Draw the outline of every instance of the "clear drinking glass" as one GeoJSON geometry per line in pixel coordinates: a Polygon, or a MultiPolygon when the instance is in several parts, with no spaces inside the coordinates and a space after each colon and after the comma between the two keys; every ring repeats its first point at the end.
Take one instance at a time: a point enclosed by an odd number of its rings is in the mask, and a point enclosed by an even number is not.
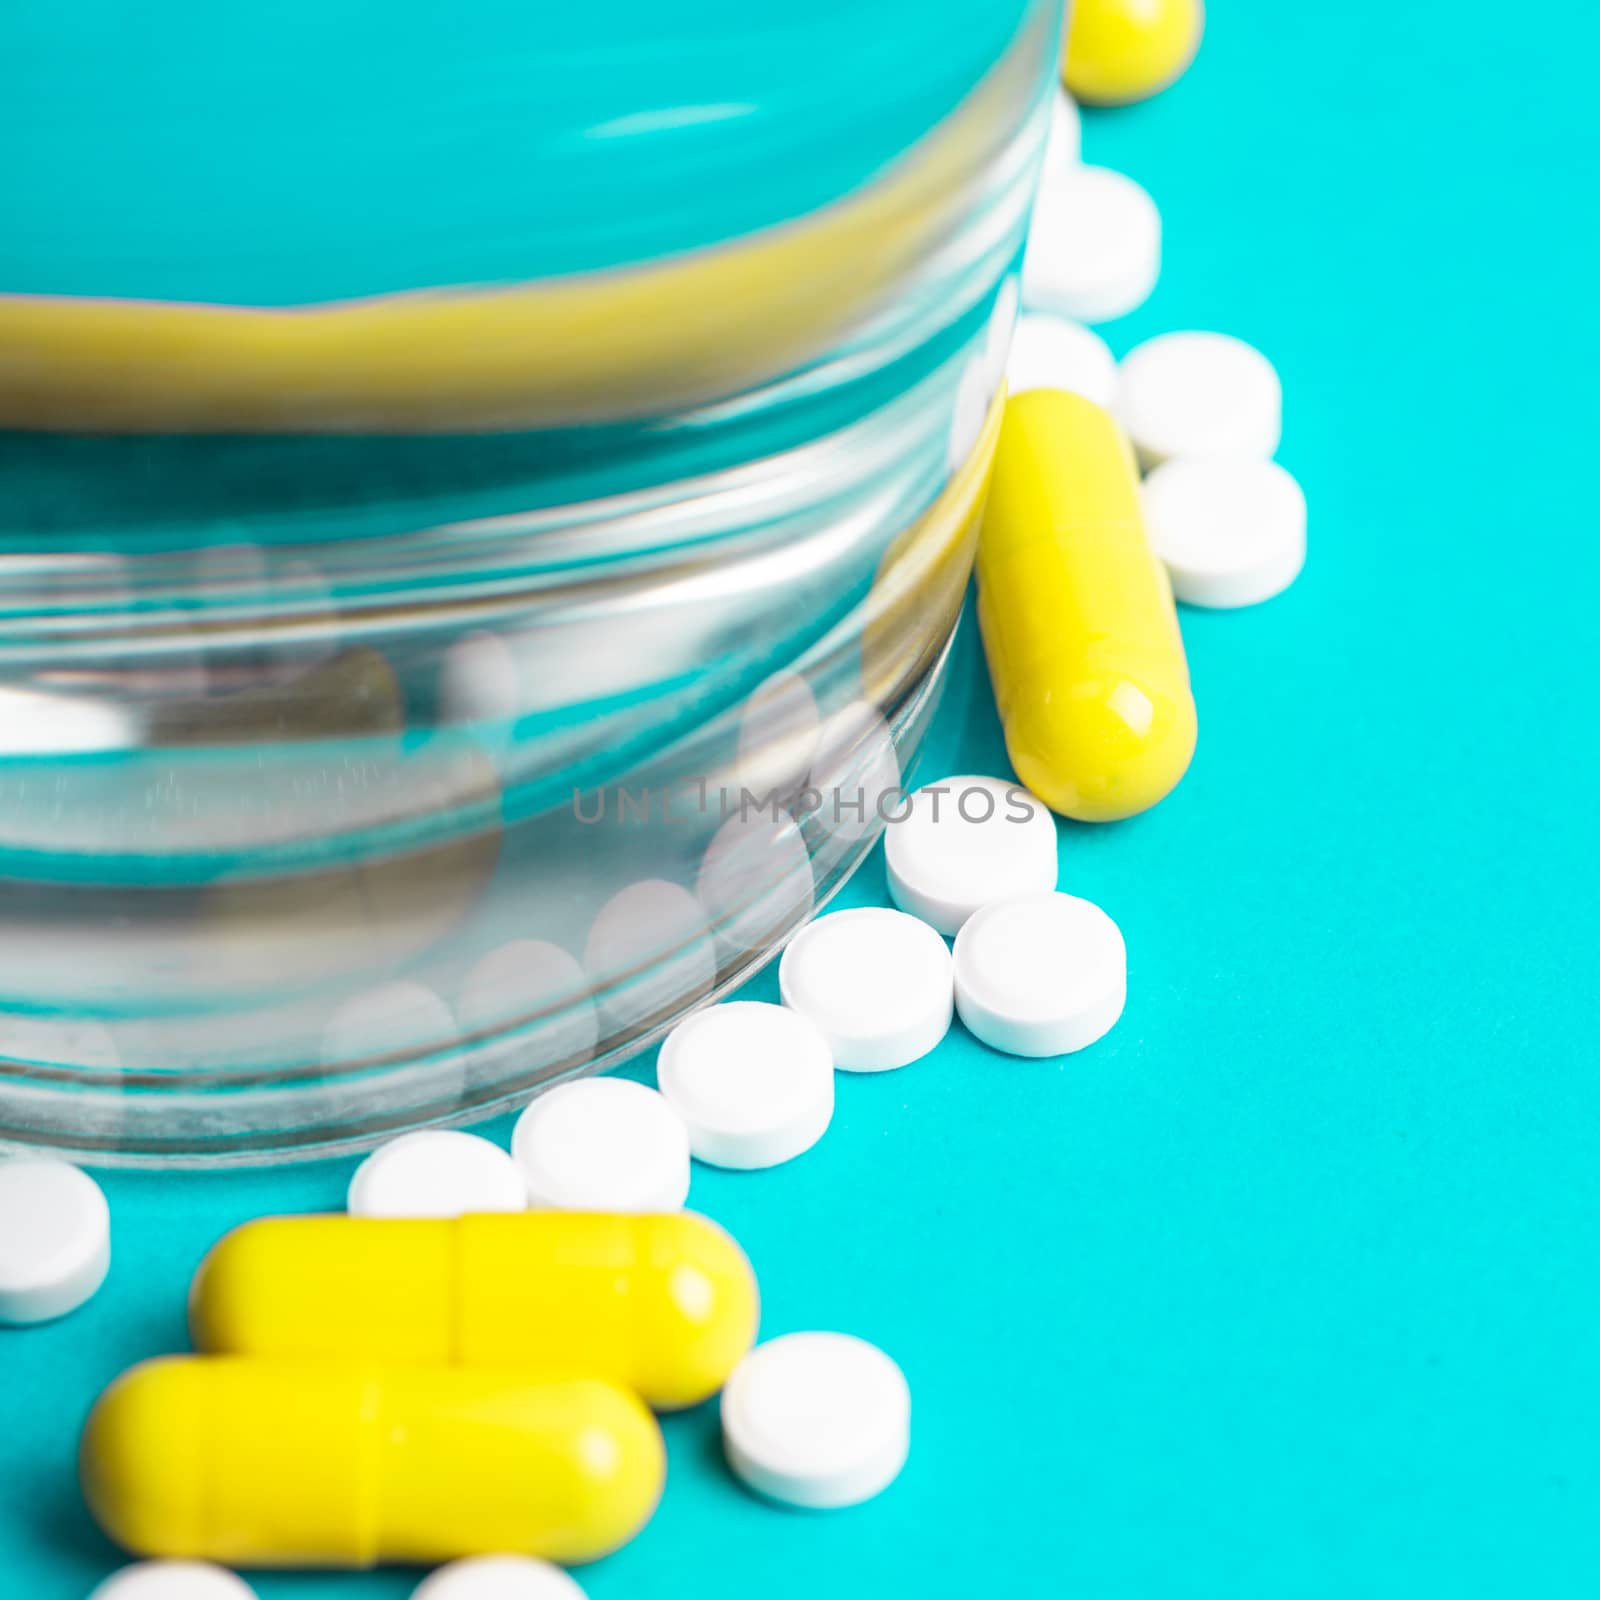
{"type": "Polygon", "coordinates": [[[42,378],[0,397],[0,640],[0,1141],[56,1147],[106,1162],[209,1163],[314,1154],[505,1106],[566,1075],[611,1065],[756,968],[842,883],[892,815],[934,706],[971,563],[1059,34],[1059,6],[1040,0],[971,91],[866,189],[771,231],[624,271],[316,307],[285,337],[246,310],[143,302],[0,306],[0,351],[42,378]]]}

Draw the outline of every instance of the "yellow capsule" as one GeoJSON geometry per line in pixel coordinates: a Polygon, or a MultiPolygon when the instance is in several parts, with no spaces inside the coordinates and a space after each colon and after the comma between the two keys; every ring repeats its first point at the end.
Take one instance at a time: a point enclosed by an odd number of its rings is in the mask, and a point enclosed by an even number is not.
{"type": "Polygon", "coordinates": [[[173,1358],[142,1364],[111,1384],[89,1417],[80,1448],[80,1479],[91,1513],[109,1537],[135,1555],[256,1566],[368,1567],[386,1562],[433,1564],[475,1554],[520,1553],[568,1563],[597,1559],[630,1539],[649,1519],[664,1483],[665,1454],[658,1424],[635,1395],[595,1379],[544,1380],[482,1372],[173,1358]]]}
{"type": "Polygon", "coordinates": [[[722,1228],[694,1213],[624,1215],[535,1211],[444,1220],[367,1219],[338,1215],[269,1218],[247,1224],[222,1239],[202,1264],[191,1289],[190,1322],[196,1349],[267,1358],[353,1358],[405,1365],[448,1364],[487,1369],[590,1375],[629,1387],[658,1409],[693,1405],[717,1391],[754,1341],[758,1316],[757,1286],[747,1258],[722,1228]]]}
{"type": "Polygon", "coordinates": [[[1186,69],[1198,49],[1204,25],[1203,0],[1072,0],[1062,75],[1069,92],[1088,104],[1123,104],[1147,98],[1170,84],[1186,69]]]}
{"type": "Polygon", "coordinates": [[[1196,741],[1196,715],[1169,582],[1143,531],[1134,454],[1117,426],[1102,409],[1075,394],[1037,389],[1007,401],[978,552],[978,618],[1011,760],[1021,782],[1054,809],[1080,821],[1111,821],[1146,810],[1171,791],[1188,767],[1196,741]]]}

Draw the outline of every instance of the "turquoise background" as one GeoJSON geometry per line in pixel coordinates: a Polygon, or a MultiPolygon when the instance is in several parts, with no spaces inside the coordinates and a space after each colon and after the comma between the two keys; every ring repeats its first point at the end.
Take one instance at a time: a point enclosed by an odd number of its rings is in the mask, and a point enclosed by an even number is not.
{"type": "MultiPolygon", "coordinates": [[[[1258,343],[1281,367],[1288,401],[1284,456],[1311,498],[1311,563],[1288,595],[1248,613],[1183,615],[1203,728],[1194,770],[1171,800],[1138,822],[1062,833],[1062,883],[1114,913],[1131,950],[1129,1009],[1105,1043],[1059,1063],[1003,1060],[955,1032],[933,1056],[899,1074],[840,1078],[836,1124],[815,1152],[768,1174],[695,1173],[692,1199],[742,1238],[763,1277],[766,1332],[837,1326],[878,1341],[904,1364],[915,1396],[915,1447],[904,1477],[876,1503],[829,1517],[783,1513],[744,1496],[719,1466],[713,1408],[669,1421],[671,1480],[659,1516],[633,1547],[582,1576],[594,1600],[799,1600],[988,1594],[1118,1600],[1317,1600],[1592,1596],[1600,1587],[1600,1318],[1595,999],[1595,527],[1583,483],[1595,435],[1594,84],[1600,13],[1576,0],[1529,7],[1361,0],[1339,7],[1219,0],[1197,67],[1150,106],[1089,118],[1086,152],[1145,181],[1166,216],[1167,273],[1149,306],[1109,332],[1118,349],[1170,327],[1220,327],[1258,343]]],[[[130,1361],[181,1345],[184,1284],[204,1248],[226,1227],[260,1211],[336,1205],[351,1167],[348,1161],[292,1172],[200,1178],[107,1177],[118,1232],[112,1281],[91,1306],[57,1326],[0,1336],[0,1594],[78,1600],[114,1560],[87,1524],[71,1477],[76,1431],[96,1390],[130,1361]]],[[[1001,769],[1002,749],[969,629],[924,774],[1001,769]]],[[[400,1600],[414,1575],[259,1579],[262,1600],[400,1600]]],[[[876,857],[846,901],[883,896],[876,857]]]]}

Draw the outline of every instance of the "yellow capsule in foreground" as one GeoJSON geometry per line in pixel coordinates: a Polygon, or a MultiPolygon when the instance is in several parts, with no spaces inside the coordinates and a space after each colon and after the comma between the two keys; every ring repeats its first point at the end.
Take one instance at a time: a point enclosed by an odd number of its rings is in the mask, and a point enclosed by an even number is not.
{"type": "Polygon", "coordinates": [[[664,1486],[665,1454],[658,1424],[637,1397],[594,1379],[538,1379],[481,1372],[174,1358],[139,1365],[112,1384],[89,1417],[80,1448],[80,1479],[91,1513],[109,1537],[135,1555],[249,1566],[367,1568],[384,1562],[434,1564],[475,1554],[519,1553],[572,1564],[598,1558],[630,1539],[648,1520],[664,1486]]]}
{"type": "Polygon", "coordinates": [[[693,1405],[717,1391],[755,1340],[758,1292],[749,1262],[732,1238],[708,1219],[693,1213],[629,1214],[534,1211],[438,1220],[372,1219],[325,1215],[268,1218],[246,1224],[223,1238],[201,1265],[190,1293],[190,1325],[197,1350],[269,1358],[331,1358],[594,1376],[628,1387],[659,1409],[693,1405]]]}
{"type": "Polygon", "coordinates": [[[1204,25],[1203,0],[1072,0],[1063,64],[1063,79],[1070,93],[1087,104],[1127,104],[1153,95],[1183,74],[1199,47],[1204,25]]]}
{"type": "Polygon", "coordinates": [[[1134,454],[1108,413],[1075,394],[1037,389],[1007,400],[978,552],[978,618],[1010,757],[1020,781],[1055,810],[1080,821],[1112,821],[1144,811],[1168,794],[1189,766],[1196,740],[1196,714],[1169,581],[1144,535],[1134,454]]]}

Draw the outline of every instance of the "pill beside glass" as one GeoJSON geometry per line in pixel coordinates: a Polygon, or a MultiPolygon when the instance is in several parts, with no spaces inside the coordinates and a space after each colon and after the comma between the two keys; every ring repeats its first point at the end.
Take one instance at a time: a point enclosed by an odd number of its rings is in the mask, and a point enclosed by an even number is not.
{"type": "Polygon", "coordinates": [[[686,1201],[690,1185],[690,1141],[681,1117],[658,1091],[630,1079],[593,1076],[558,1085],[531,1101],[513,1130],[512,1150],[533,1207],[574,1210],[656,1212],[678,1210],[686,1201]]]}
{"type": "Polygon", "coordinates": [[[677,1026],[662,1044],[656,1074],[662,1095],[684,1121],[694,1157],[708,1164],[740,1170],[780,1165],[810,1149],[825,1133],[834,1111],[834,1064],[827,1038],[813,1020],[787,1007],[752,1001],[733,1001],[699,1010],[677,1026]]]}
{"type": "Polygon", "coordinates": [[[1197,740],[1196,710],[1169,582],[1143,531],[1133,453],[1109,414],[1080,396],[1042,389],[1021,395],[1007,404],[978,554],[978,617],[1012,766],[1029,791],[1064,816],[1086,822],[1115,821],[1145,811],[1169,794],[1187,771],[1197,740]]]}
{"type": "Polygon", "coordinates": [[[1048,808],[1018,784],[979,775],[958,775],[919,787],[909,796],[903,812],[885,834],[885,860],[889,889],[896,906],[952,937],[972,914],[990,902],[1055,887],[1057,872],[1057,832],[1048,808]]]}
{"type": "Polygon", "coordinates": [[[527,1209],[527,1185],[514,1159],[490,1141],[473,1134],[446,1130],[424,1130],[387,1142],[361,1163],[348,1186],[347,1209],[353,1217],[454,1217],[473,1212],[518,1211],[527,1209]]]}
{"type": "Polygon", "coordinates": [[[1153,199],[1137,181],[1117,171],[1090,165],[1080,165],[1046,174],[1029,228],[1023,278],[1024,308],[1053,312],[1084,323],[1109,322],[1133,312],[1149,298],[1160,276],[1162,253],[1161,217],[1153,199]]]}
{"type": "Polygon", "coordinates": [[[111,1258],[111,1219],[105,1196],[96,1182],[79,1168],[55,1158],[0,1157],[0,1325],[20,1326],[50,1321],[70,1313],[93,1296],[107,1277],[111,1258]]]}
{"type": "Polygon", "coordinates": [[[899,1069],[927,1055],[947,1033],[953,1014],[953,983],[949,951],[936,931],[923,921],[897,910],[866,907],[831,912],[816,919],[791,942],[780,961],[779,982],[784,1003],[810,1019],[825,1037],[837,1068],[849,1072],[878,1072],[899,1069]]]}
{"type": "Polygon", "coordinates": [[[1200,45],[1204,24],[1203,0],[1075,0],[1070,7],[1062,76],[1069,91],[1088,105],[1120,105],[1144,99],[1169,86],[1188,67],[1200,45]]]}

